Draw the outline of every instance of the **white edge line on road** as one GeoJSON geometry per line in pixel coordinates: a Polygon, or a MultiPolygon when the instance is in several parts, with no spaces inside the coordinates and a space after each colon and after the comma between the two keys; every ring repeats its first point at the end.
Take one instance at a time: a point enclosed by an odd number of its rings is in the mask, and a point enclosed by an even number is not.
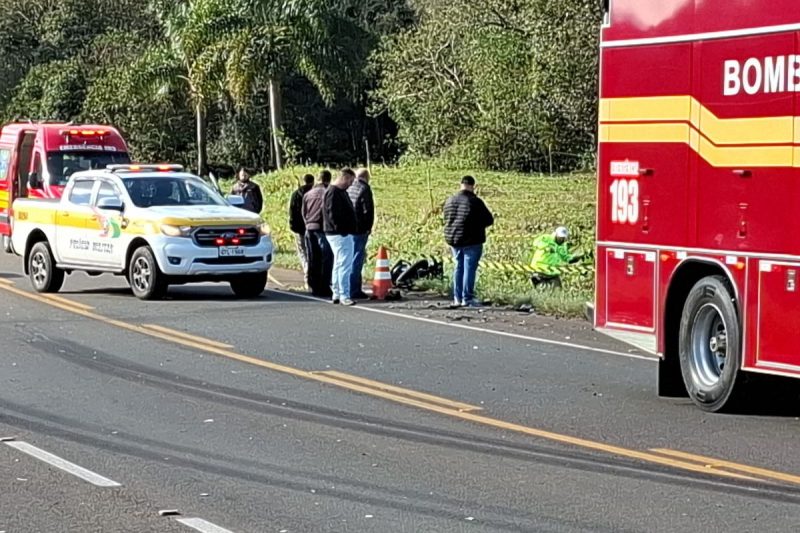
{"type": "Polygon", "coordinates": [[[282,288],[287,288],[287,286],[278,280],[270,274],[268,274],[268,280],[273,282],[275,284],[282,288]]]}
{"type": "Polygon", "coordinates": [[[232,532],[200,518],[183,518],[175,520],[184,525],[202,533],[232,533],[232,532]]]}
{"type": "Polygon", "coordinates": [[[9,441],[4,443],[8,446],[15,449],[73,475],[96,486],[103,487],[119,487],[121,484],[86,469],[25,442],[19,441],[9,441]]]}
{"type": "MultiPolygon", "coordinates": [[[[355,306],[350,309],[369,312],[437,325],[484,333],[533,342],[609,355],[651,362],[657,362],[658,358],[654,356],[645,356],[621,352],[561,341],[528,336],[495,330],[460,324],[454,324],[438,320],[420,317],[364,306],[355,306]]],[[[287,291],[272,291],[311,301],[329,303],[328,300],[287,291]]]]}

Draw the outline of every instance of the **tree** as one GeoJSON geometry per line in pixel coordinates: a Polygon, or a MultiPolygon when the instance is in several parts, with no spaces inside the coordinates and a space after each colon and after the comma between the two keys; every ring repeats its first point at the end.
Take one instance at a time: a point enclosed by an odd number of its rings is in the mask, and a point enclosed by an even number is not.
{"type": "Polygon", "coordinates": [[[428,157],[452,157],[465,164],[502,169],[538,170],[574,168],[580,164],[583,155],[593,150],[596,121],[597,38],[601,16],[597,2],[590,0],[418,0],[417,5],[420,22],[414,28],[387,39],[373,58],[373,64],[379,73],[379,85],[373,93],[375,111],[388,111],[400,126],[400,137],[409,147],[410,153],[428,157]]]}
{"type": "Polygon", "coordinates": [[[216,50],[224,63],[226,85],[235,105],[242,107],[260,87],[267,87],[269,99],[272,148],[277,168],[282,166],[283,106],[282,83],[292,73],[297,72],[306,77],[320,93],[326,103],[332,103],[336,92],[357,76],[368,51],[362,48],[363,32],[337,3],[324,0],[286,0],[279,2],[268,0],[203,0],[209,3],[225,4],[232,26],[222,33],[216,50]]]}
{"type": "Polygon", "coordinates": [[[204,0],[192,0],[185,2],[154,2],[152,8],[162,26],[166,40],[150,48],[133,67],[134,85],[139,91],[149,95],[167,95],[177,91],[183,92],[191,103],[195,115],[196,129],[197,169],[199,174],[206,175],[208,164],[208,139],[207,130],[209,105],[222,91],[221,74],[217,68],[216,60],[222,43],[220,38],[233,18],[226,10],[225,2],[204,0]]]}

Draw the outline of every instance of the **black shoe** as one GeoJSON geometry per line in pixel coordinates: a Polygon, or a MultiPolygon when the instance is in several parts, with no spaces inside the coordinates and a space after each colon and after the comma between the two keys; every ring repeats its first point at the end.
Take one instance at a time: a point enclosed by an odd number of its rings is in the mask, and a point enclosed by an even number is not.
{"type": "Polygon", "coordinates": [[[340,304],[340,300],[338,299],[333,299],[331,303],[334,305],[338,305],[340,304]]]}
{"type": "Polygon", "coordinates": [[[370,298],[370,297],[367,293],[363,292],[357,292],[359,293],[355,293],[352,297],[352,299],[359,300],[366,300],[370,298]]]}

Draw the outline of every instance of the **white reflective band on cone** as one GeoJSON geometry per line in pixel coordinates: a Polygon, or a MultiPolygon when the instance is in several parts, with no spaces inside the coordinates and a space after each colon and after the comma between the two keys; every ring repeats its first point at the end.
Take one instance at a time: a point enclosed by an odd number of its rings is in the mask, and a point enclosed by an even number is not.
{"type": "Polygon", "coordinates": [[[377,281],[391,280],[391,276],[389,272],[376,272],[375,275],[374,279],[377,281]]]}
{"type": "Polygon", "coordinates": [[[388,268],[390,267],[390,263],[388,259],[378,259],[377,262],[377,267],[379,268],[383,267],[384,268],[388,268]]]}

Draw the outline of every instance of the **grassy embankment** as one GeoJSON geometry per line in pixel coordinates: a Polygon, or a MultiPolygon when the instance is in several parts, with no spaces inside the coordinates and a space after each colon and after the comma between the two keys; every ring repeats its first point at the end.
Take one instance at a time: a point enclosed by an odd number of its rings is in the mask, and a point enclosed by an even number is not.
{"type": "MultiPolygon", "coordinates": [[[[530,247],[535,236],[562,224],[570,227],[576,247],[592,252],[594,233],[595,181],[591,175],[576,175],[553,177],[509,173],[475,172],[479,185],[479,193],[496,216],[496,223],[490,232],[485,252],[485,260],[526,265],[531,257],[530,247]]],[[[371,279],[377,247],[383,244],[389,251],[392,264],[401,259],[411,261],[427,256],[448,257],[449,250],[442,238],[441,209],[445,199],[457,189],[462,172],[422,166],[396,168],[376,166],[373,170],[373,187],[376,201],[377,223],[370,245],[371,258],[364,279],[371,279]]],[[[581,315],[583,303],[592,298],[593,268],[590,258],[587,263],[566,274],[563,290],[533,290],[526,274],[485,268],[479,274],[478,292],[481,297],[498,304],[531,304],[537,312],[561,316],[581,315]]],[[[297,186],[298,178],[307,172],[316,173],[318,168],[295,167],[282,172],[259,176],[256,180],[262,185],[265,197],[265,218],[271,226],[279,249],[277,264],[282,267],[298,268],[292,236],[288,229],[287,210],[289,196],[297,186]]],[[[425,287],[445,294],[450,286],[446,283],[427,283],[425,287]]],[[[448,265],[446,276],[452,273],[448,265]]]]}

